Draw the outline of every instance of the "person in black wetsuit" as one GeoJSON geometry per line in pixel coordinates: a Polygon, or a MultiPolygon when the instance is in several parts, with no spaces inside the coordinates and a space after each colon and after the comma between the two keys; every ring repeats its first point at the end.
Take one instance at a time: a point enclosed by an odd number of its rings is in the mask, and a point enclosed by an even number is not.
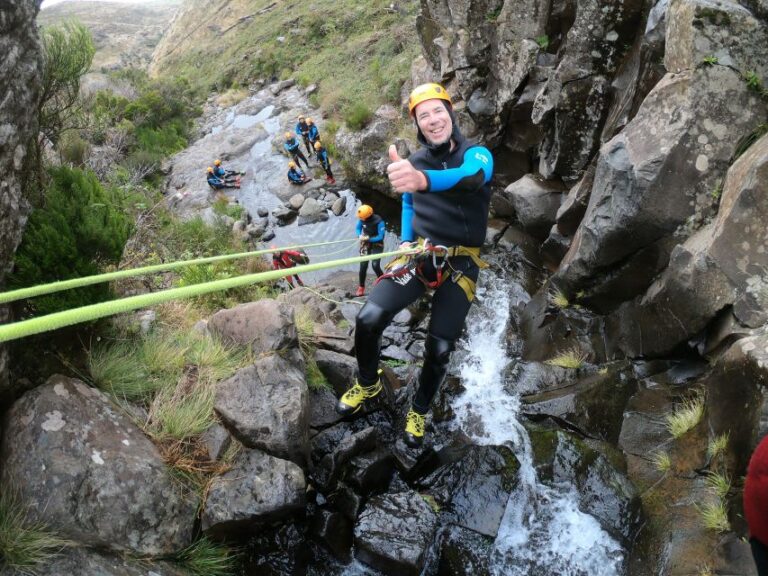
{"type": "MultiPolygon", "coordinates": [[[[363,255],[382,253],[384,249],[385,221],[379,216],[374,213],[371,205],[363,204],[358,208],[357,213],[358,221],[356,226],[356,230],[360,243],[360,254],[363,255]]],[[[359,275],[359,284],[355,295],[358,297],[365,295],[365,280],[369,262],[365,261],[360,263],[359,275]]],[[[377,278],[383,275],[379,260],[370,261],[377,278]]]]}
{"type": "Polygon", "coordinates": [[[411,407],[406,417],[404,440],[409,447],[420,447],[424,437],[425,419],[433,398],[446,374],[450,356],[461,333],[472,301],[480,268],[486,266],[478,256],[485,238],[491,192],[489,186],[493,170],[493,158],[486,148],[466,141],[458,128],[449,95],[439,84],[425,84],[415,88],[410,94],[409,111],[416,124],[418,141],[424,146],[407,160],[400,159],[393,144],[389,149],[388,178],[395,192],[403,194],[402,211],[402,248],[412,249],[415,241],[426,246],[426,238],[435,248],[415,257],[406,255],[391,262],[381,280],[372,290],[356,321],[355,343],[358,366],[357,382],[338,400],[337,411],[348,416],[360,410],[365,400],[379,395],[382,387],[378,374],[381,334],[397,313],[430,290],[434,290],[431,316],[425,346],[424,361],[411,407]]]}

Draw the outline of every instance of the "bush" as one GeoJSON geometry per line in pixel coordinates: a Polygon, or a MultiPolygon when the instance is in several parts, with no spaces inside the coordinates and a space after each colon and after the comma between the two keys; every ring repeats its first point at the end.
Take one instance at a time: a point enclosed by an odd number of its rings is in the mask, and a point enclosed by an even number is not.
{"type": "MultiPolygon", "coordinates": [[[[93,173],[65,167],[50,170],[51,179],[44,205],[32,212],[20,246],[15,256],[14,269],[9,278],[9,286],[19,288],[97,274],[118,262],[131,230],[131,224],[110,192],[103,189],[93,173]]],[[[107,284],[100,284],[46,296],[33,300],[30,308],[41,313],[48,313],[107,300],[112,296],[107,284]]]]}
{"type": "Polygon", "coordinates": [[[344,113],[344,119],[349,128],[353,130],[360,130],[370,121],[373,116],[372,111],[365,104],[358,102],[346,109],[344,113]]]}
{"type": "Polygon", "coordinates": [[[75,167],[82,167],[89,152],[89,145],[77,132],[71,131],[67,131],[62,137],[59,144],[59,153],[62,163],[70,164],[75,167]]]}

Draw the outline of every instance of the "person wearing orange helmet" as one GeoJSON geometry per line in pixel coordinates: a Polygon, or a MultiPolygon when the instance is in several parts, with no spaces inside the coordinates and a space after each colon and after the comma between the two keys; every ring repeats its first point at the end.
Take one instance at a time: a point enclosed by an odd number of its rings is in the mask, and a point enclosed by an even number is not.
{"type": "Polygon", "coordinates": [[[230,170],[224,168],[220,159],[216,159],[214,162],[214,174],[219,178],[226,180],[239,180],[240,176],[245,174],[245,172],[230,170]]]}
{"type": "Polygon", "coordinates": [[[213,167],[209,166],[206,171],[207,183],[215,190],[230,188],[240,188],[240,184],[239,181],[225,180],[224,178],[220,178],[216,175],[213,167]]]}
{"type": "Polygon", "coordinates": [[[288,168],[287,177],[291,185],[302,185],[312,180],[306,176],[304,172],[299,169],[294,161],[289,161],[288,168]]]}
{"type": "MultiPolygon", "coordinates": [[[[356,233],[359,239],[361,255],[379,254],[384,251],[385,222],[380,216],[376,215],[370,205],[364,204],[358,208],[357,213],[358,221],[356,227],[356,233]]],[[[369,262],[365,261],[360,263],[359,276],[359,283],[356,293],[357,298],[365,294],[365,280],[369,262]]],[[[371,261],[373,270],[376,274],[377,278],[382,276],[383,272],[380,265],[380,259],[371,261]]]]}
{"type": "Polygon", "coordinates": [[[298,115],[298,121],[295,127],[295,131],[296,135],[302,138],[305,144],[307,151],[308,157],[312,157],[313,150],[311,144],[309,137],[309,133],[310,129],[309,125],[304,115],[298,115]]]}
{"type": "Polygon", "coordinates": [[[326,149],[322,143],[319,140],[313,144],[316,152],[317,158],[326,173],[326,181],[330,184],[335,184],[336,182],[331,169],[331,162],[326,149]]]}
{"type": "Polygon", "coordinates": [[[359,411],[365,401],[378,395],[382,387],[378,374],[382,333],[397,313],[429,291],[433,292],[431,317],[426,338],[423,365],[405,422],[404,441],[410,447],[421,447],[425,435],[426,419],[433,398],[446,375],[451,354],[461,333],[472,301],[480,269],[487,266],[478,255],[485,240],[491,191],[488,185],[493,174],[493,157],[485,147],[468,142],[461,133],[454,115],[451,98],[442,85],[430,83],[415,87],[409,98],[409,112],[415,123],[418,141],[423,147],[406,159],[401,159],[394,145],[389,146],[388,179],[394,191],[403,195],[401,222],[402,248],[412,248],[415,240],[423,251],[417,256],[407,254],[389,264],[385,273],[372,290],[356,321],[355,344],[358,367],[357,382],[338,400],[337,411],[345,416],[359,411]]]}
{"type": "Polygon", "coordinates": [[[285,141],[284,148],[288,154],[299,167],[300,165],[300,160],[304,162],[307,168],[309,168],[308,160],[301,151],[298,139],[292,134],[286,131],[284,134],[285,141]]]}
{"type": "Polygon", "coordinates": [[[307,118],[308,133],[307,137],[314,150],[316,144],[320,139],[318,126],[314,122],[312,118],[307,118]]]}

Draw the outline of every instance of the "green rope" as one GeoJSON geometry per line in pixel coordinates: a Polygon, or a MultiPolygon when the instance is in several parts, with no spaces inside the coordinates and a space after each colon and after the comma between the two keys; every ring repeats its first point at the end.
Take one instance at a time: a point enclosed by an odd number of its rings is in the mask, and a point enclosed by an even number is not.
{"type": "Polygon", "coordinates": [[[190,260],[172,262],[84,277],[56,282],[0,293],[0,305],[18,300],[90,285],[105,282],[163,271],[167,271],[189,266],[261,255],[278,251],[321,246],[346,242],[350,243],[358,239],[354,238],[342,240],[291,246],[275,249],[265,249],[254,251],[201,258],[190,260]]]}
{"type": "Polygon", "coordinates": [[[281,270],[275,270],[204,283],[147,294],[138,295],[117,300],[95,304],[59,312],[10,324],[0,325],[0,342],[5,342],[44,332],[55,330],[67,326],[152,306],[171,300],[193,297],[217,291],[230,289],[255,283],[263,282],[302,273],[378,259],[385,257],[418,254],[422,248],[387,252],[381,254],[367,255],[320,263],[303,265],[281,270]]]}

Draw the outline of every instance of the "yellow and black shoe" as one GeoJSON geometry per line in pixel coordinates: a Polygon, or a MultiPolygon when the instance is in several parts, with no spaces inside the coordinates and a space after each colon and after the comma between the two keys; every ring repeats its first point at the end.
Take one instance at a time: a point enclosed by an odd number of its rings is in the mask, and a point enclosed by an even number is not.
{"type": "Polygon", "coordinates": [[[411,448],[418,448],[422,446],[425,432],[425,415],[420,414],[411,408],[407,414],[404,435],[403,437],[405,444],[411,448]]]}
{"type": "Polygon", "coordinates": [[[348,416],[356,413],[362,406],[365,400],[376,397],[382,390],[382,383],[380,378],[375,384],[366,387],[362,386],[356,381],[354,385],[346,392],[342,396],[337,403],[336,410],[340,415],[348,416]]]}

